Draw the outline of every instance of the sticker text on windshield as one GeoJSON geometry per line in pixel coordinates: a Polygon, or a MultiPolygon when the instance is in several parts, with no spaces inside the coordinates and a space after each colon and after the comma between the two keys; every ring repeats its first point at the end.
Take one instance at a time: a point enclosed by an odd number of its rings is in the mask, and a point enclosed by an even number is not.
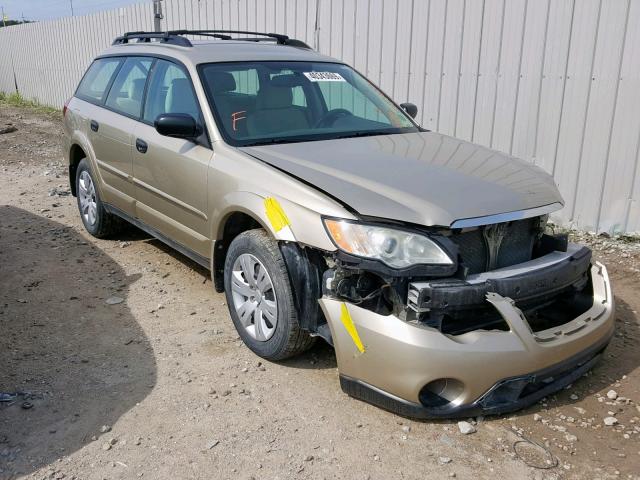
{"type": "Polygon", "coordinates": [[[339,73],[329,72],[317,72],[303,72],[308,79],[313,82],[325,81],[329,81],[333,82],[338,81],[344,82],[345,80],[339,73]]]}

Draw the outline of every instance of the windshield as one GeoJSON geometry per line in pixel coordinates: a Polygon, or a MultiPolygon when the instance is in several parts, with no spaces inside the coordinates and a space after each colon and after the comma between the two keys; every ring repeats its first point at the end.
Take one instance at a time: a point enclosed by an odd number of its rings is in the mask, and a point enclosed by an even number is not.
{"type": "Polygon", "coordinates": [[[331,63],[299,62],[235,62],[227,63],[204,64],[199,67],[201,79],[223,135],[230,144],[237,146],[245,146],[387,134],[415,132],[419,130],[406,114],[363,77],[346,65],[331,63]]]}

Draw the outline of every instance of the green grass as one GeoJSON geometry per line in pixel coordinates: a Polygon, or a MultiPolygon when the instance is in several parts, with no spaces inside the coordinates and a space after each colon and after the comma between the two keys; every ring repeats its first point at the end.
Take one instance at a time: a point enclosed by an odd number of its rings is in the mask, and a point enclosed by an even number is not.
{"type": "Polygon", "coordinates": [[[58,114],[60,110],[40,104],[37,100],[26,99],[19,93],[12,93],[8,94],[4,92],[0,92],[0,107],[7,106],[26,108],[42,113],[51,115],[54,114],[58,114]]]}

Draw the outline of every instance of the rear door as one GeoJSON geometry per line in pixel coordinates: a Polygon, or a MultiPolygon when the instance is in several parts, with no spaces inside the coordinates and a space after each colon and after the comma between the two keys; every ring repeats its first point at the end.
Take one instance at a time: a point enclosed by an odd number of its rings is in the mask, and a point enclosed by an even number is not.
{"type": "MultiPolygon", "coordinates": [[[[74,112],[81,120],[83,127],[82,129],[90,144],[96,160],[100,191],[105,202],[114,204],[125,210],[127,202],[118,201],[125,195],[129,194],[129,211],[132,207],[132,187],[126,176],[130,170],[130,154],[122,157],[120,142],[113,142],[113,135],[105,135],[109,130],[109,118],[114,115],[104,109],[104,102],[112,84],[125,59],[121,57],[110,57],[95,60],[85,74],[74,96],[83,101],[78,102],[74,112]]],[[[124,149],[130,153],[130,146],[124,149]]]]}
{"type": "Polygon", "coordinates": [[[102,107],[95,107],[89,118],[89,134],[95,153],[99,171],[104,183],[103,200],[131,216],[135,215],[132,159],[133,131],[140,117],[143,97],[147,76],[153,61],[152,57],[128,57],[122,59],[117,72],[112,82],[102,107]]]}
{"type": "Polygon", "coordinates": [[[157,59],[150,77],[141,123],[137,124],[134,131],[133,168],[136,201],[136,216],[145,223],[176,242],[204,257],[210,257],[210,247],[207,223],[207,169],[213,153],[207,145],[206,136],[197,141],[162,136],[154,129],[153,122],[161,113],[181,113],[190,115],[203,125],[202,116],[190,77],[183,66],[164,59],[157,59]]]}

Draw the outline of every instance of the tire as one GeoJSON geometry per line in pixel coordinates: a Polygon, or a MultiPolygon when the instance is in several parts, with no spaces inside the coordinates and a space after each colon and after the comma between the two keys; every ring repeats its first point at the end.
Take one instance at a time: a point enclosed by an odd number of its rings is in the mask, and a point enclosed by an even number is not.
{"type": "Polygon", "coordinates": [[[120,231],[123,225],[123,221],[118,217],[106,211],[97,191],[94,176],[92,173],[88,162],[85,158],[80,161],[76,171],[76,183],[77,203],[79,210],[81,219],[86,230],[93,236],[97,238],[104,238],[109,237],[120,231]]]}
{"type": "Polygon", "coordinates": [[[285,359],[300,354],[312,346],[315,340],[309,333],[301,329],[298,322],[292,289],[285,263],[277,242],[261,229],[257,229],[244,232],[235,238],[230,246],[225,260],[224,275],[225,294],[231,317],[238,333],[245,344],[255,353],[261,357],[272,361],[285,359]],[[247,277],[246,272],[254,272],[253,281],[247,277]]]}

